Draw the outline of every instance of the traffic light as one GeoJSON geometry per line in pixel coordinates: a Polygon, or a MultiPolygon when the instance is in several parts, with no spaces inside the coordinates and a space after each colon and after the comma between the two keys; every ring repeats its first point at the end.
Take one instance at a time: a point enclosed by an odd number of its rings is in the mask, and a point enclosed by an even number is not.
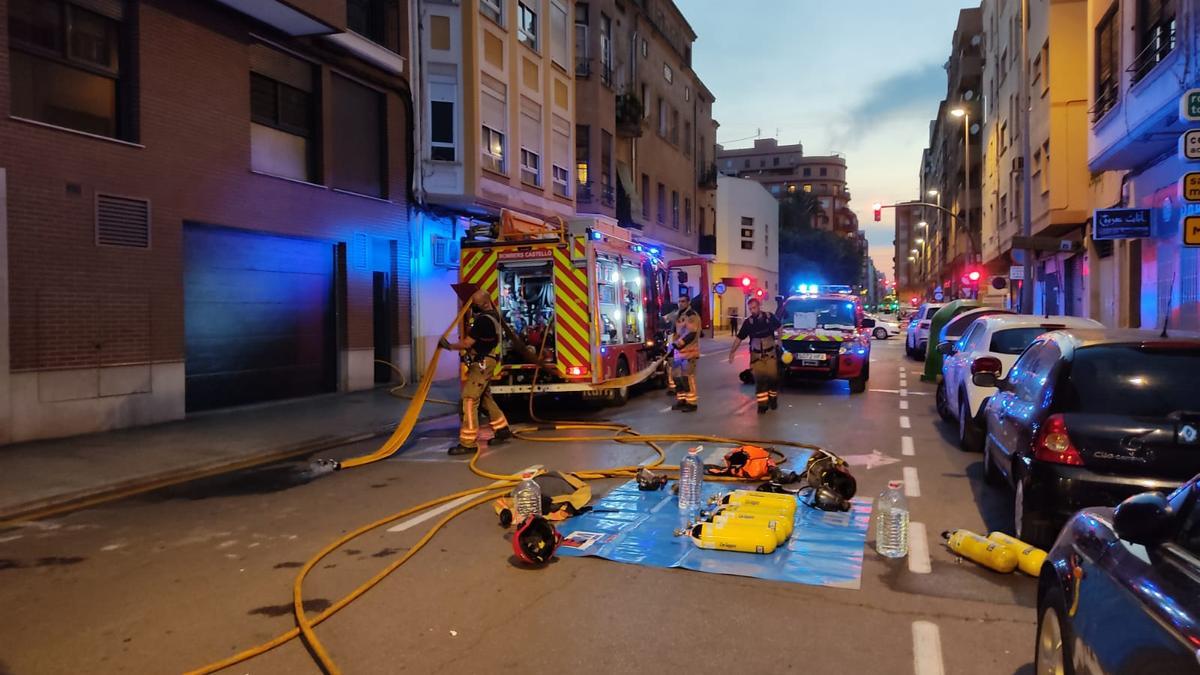
{"type": "Polygon", "coordinates": [[[971,283],[978,283],[982,275],[978,270],[973,270],[967,273],[968,278],[971,283]]]}
{"type": "Polygon", "coordinates": [[[748,276],[742,276],[740,282],[744,289],[749,289],[753,283],[753,279],[748,276]]]}
{"type": "Polygon", "coordinates": [[[765,295],[765,290],[761,288],[757,288],[754,294],[756,298],[762,299],[765,295]]]}
{"type": "Polygon", "coordinates": [[[878,203],[873,204],[874,222],[881,222],[882,216],[882,205],[878,203]]]}

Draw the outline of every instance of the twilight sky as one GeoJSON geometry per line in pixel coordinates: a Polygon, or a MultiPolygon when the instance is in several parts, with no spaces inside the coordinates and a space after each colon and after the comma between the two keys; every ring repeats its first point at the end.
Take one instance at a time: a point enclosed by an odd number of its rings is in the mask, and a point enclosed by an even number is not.
{"type": "Polygon", "coordinates": [[[693,67],[716,97],[714,116],[720,123],[717,141],[731,148],[750,147],[758,129],[763,138],[777,136],[782,144],[803,143],[805,154],[816,155],[838,152],[846,156],[851,203],[869,240],[875,266],[892,278],[893,213],[885,209],[882,223],[873,222],[872,203],[890,203],[917,197],[920,154],[928,139],[928,124],[947,88],[944,70],[959,9],[979,4],[968,0],[675,0],[697,34],[693,67]]]}

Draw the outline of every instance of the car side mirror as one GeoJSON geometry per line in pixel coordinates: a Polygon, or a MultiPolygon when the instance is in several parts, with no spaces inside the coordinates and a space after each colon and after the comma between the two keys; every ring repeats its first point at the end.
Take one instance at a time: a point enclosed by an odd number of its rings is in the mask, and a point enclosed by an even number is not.
{"type": "Polygon", "coordinates": [[[867,328],[874,328],[877,324],[875,319],[868,318],[864,318],[861,323],[862,327],[867,328]]]}
{"type": "Polygon", "coordinates": [[[976,386],[988,388],[995,388],[1003,390],[1005,381],[1004,379],[1000,378],[998,372],[983,371],[972,374],[972,383],[976,386]]]}
{"type": "Polygon", "coordinates": [[[1148,547],[1156,545],[1171,536],[1174,524],[1174,513],[1166,497],[1160,492],[1145,492],[1128,498],[1115,508],[1113,519],[1114,531],[1121,539],[1148,547]]]}
{"type": "Polygon", "coordinates": [[[936,350],[944,356],[952,356],[955,352],[954,342],[944,341],[938,344],[936,350]]]}

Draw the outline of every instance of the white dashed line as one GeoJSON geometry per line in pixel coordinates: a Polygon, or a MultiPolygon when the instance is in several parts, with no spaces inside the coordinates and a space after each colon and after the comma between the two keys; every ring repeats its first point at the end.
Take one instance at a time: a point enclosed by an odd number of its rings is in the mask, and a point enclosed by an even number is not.
{"type": "Polygon", "coordinates": [[[908,396],[908,392],[909,393],[907,388],[901,388],[899,391],[900,397],[904,397],[908,396]]]}
{"type": "Polygon", "coordinates": [[[909,408],[909,402],[906,400],[900,400],[899,403],[899,408],[902,410],[908,410],[909,408]]]}
{"type": "Polygon", "coordinates": [[[903,467],[903,486],[906,497],[920,497],[921,495],[918,473],[916,467],[903,467]]]}
{"type": "Polygon", "coordinates": [[[914,621],[912,625],[914,670],[916,675],[944,675],[945,671],[942,658],[942,650],[940,642],[940,632],[937,625],[928,621],[914,621]]]}
{"type": "Polygon", "coordinates": [[[931,574],[931,564],[926,529],[923,523],[909,521],[909,546],[908,563],[909,571],[916,574],[931,574]]]}
{"type": "Polygon", "coordinates": [[[896,394],[900,390],[892,389],[870,389],[871,392],[886,393],[896,394]]]}
{"type": "Polygon", "coordinates": [[[912,436],[901,436],[901,449],[902,455],[909,456],[915,455],[913,439],[912,436]]]}
{"type": "Polygon", "coordinates": [[[911,428],[910,418],[906,415],[902,415],[899,419],[900,424],[900,428],[907,429],[911,428]]]}

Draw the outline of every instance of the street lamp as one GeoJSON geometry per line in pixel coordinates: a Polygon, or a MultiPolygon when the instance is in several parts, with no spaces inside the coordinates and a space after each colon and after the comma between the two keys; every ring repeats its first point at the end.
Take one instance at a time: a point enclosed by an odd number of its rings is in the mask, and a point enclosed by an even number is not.
{"type": "Polygon", "coordinates": [[[936,189],[931,189],[927,191],[927,195],[931,197],[936,197],[939,195],[939,191],[936,189]]]}
{"type": "Polygon", "coordinates": [[[915,241],[915,243],[920,244],[924,244],[925,242],[926,241],[922,238],[916,238],[915,241]]]}
{"type": "Polygon", "coordinates": [[[964,183],[965,197],[964,228],[967,234],[968,250],[970,256],[974,254],[970,228],[971,194],[970,165],[971,161],[969,140],[970,132],[970,124],[968,111],[963,107],[955,107],[949,111],[953,117],[962,119],[964,123],[964,183]]]}

